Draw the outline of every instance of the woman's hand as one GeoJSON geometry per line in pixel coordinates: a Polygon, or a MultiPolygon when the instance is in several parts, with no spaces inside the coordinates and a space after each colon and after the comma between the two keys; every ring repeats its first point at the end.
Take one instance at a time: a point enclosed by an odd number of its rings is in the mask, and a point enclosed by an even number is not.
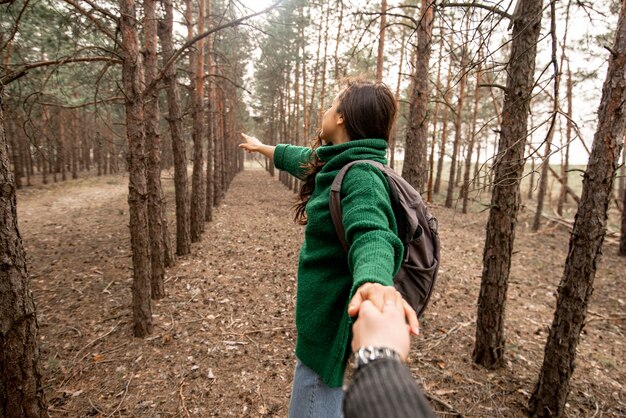
{"type": "Polygon", "coordinates": [[[364,301],[370,301],[381,313],[386,303],[389,302],[402,306],[405,318],[408,324],[410,332],[415,335],[419,335],[419,325],[416,313],[412,307],[404,300],[399,292],[392,286],[386,286],[376,283],[365,283],[358,288],[349,304],[348,310],[348,314],[353,317],[359,314],[359,311],[364,301]]]}
{"type": "Polygon", "coordinates": [[[410,335],[404,319],[404,308],[401,301],[395,300],[387,300],[384,304],[382,310],[377,309],[371,301],[365,300],[361,305],[359,312],[359,316],[353,327],[352,351],[356,352],[362,347],[370,346],[377,347],[386,347],[391,349],[398,353],[403,361],[406,361],[410,347],[410,335]]]}
{"type": "Polygon", "coordinates": [[[263,144],[258,138],[241,133],[241,138],[246,142],[239,144],[239,147],[243,149],[248,153],[255,152],[259,152],[263,144]]]}

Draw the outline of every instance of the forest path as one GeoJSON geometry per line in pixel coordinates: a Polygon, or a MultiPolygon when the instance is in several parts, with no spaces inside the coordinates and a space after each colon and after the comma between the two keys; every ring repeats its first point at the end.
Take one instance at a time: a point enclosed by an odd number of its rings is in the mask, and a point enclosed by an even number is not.
{"type": "MultiPolygon", "coordinates": [[[[18,191],[18,216],[37,304],[42,353],[41,365],[51,417],[103,416],[172,417],[286,416],[294,361],[295,328],[294,320],[297,256],[304,230],[292,221],[295,196],[255,164],[234,179],[223,203],[216,209],[200,243],[193,244],[191,255],[183,257],[166,273],[166,298],[153,302],[154,334],[142,341],[131,336],[131,266],[128,230],[127,180],[123,175],[94,178],[18,191]]],[[[440,220],[442,243],[442,266],[431,304],[421,322],[422,335],[414,340],[409,366],[428,392],[443,403],[433,400],[433,406],[445,416],[458,411],[467,416],[521,417],[538,373],[570,234],[558,227],[548,225],[539,234],[528,231],[529,212],[521,212],[507,301],[507,367],[491,373],[471,366],[476,304],[480,280],[486,213],[477,202],[469,215],[462,215],[434,204],[432,210],[440,220]]],[[[598,410],[605,416],[624,416],[625,346],[624,308],[623,263],[608,246],[598,272],[588,322],[581,339],[570,399],[570,416],[592,416],[598,410]]],[[[163,173],[163,184],[167,195],[170,231],[174,230],[172,175],[163,173]]]]}

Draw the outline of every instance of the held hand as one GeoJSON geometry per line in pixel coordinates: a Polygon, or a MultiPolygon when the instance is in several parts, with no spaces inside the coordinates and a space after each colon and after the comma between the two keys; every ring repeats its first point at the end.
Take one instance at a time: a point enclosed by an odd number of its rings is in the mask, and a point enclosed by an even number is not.
{"type": "Polygon", "coordinates": [[[416,313],[412,307],[405,301],[397,290],[391,286],[386,286],[376,283],[366,283],[358,288],[349,304],[348,310],[348,314],[353,317],[359,314],[362,303],[369,300],[378,310],[382,312],[386,302],[392,302],[402,307],[411,333],[415,335],[419,335],[419,325],[416,313]]]}
{"type": "Polygon", "coordinates": [[[405,324],[404,317],[404,309],[402,304],[397,301],[387,300],[384,304],[381,311],[369,300],[365,300],[361,305],[358,318],[353,327],[352,350],[355,352],[362,347],[370,346],[379,347],[386,347],[395,351],[399,354],[404,362],[408,355],[410,347],[410,336],[405,324]]]}
{"type": "Polygon", "coordinates": [[[245,150],[249,153],[254,152],[258,152],[260,148],[263,144],[258,138],[241,133],[241,138],[246,142],[239,144],[239,147],[245,150]]]}

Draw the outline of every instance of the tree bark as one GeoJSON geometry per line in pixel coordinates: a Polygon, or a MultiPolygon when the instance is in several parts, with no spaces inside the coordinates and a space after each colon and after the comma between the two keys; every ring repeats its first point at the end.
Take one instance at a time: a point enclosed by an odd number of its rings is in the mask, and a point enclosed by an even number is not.
{"type": "Polygon", "coordinates": [[[465,162],[465,167],[462,191],[463,204],[462,213],[467,214],[470,183],[470,177],[473,149],[474,144],[476,140],[477,121],[480,93],[481,67],[480,62],[477,67],[476,80],[476,86],[474,96],[474,109],[472,121],[471,133],[469,137],[467,148],[467,154],[465,162]]]}
{"type": "MultiPolygon", "coordinates": [[[[433,189],[435,173],[434,170],[434,160],[436,141],[438,116],[440,104],[438,99],[435,104],[433,119],[433,128],[431,144],[431,149],[429,159],[428,184],[427,187],[427,202],[432,204],[433,194],[433,189]]],[[[441,71],[443,56],[444,37],[440,36],[439,52],[437,66],[437,76],[436,85],[437,93],[441,92],[441,71]]],[[[400,75],[398,81],[398,88],[399,90],[400,75]]]]}
{"type": "Polygon", "coordinates": [[[41,141],[39,144],[39,157],[41,162],[42,184],[48,184],[48,179],[47,175],[48,169],[47,165],[48,165],[49,152],[48,143],[47,136],[48,138],[48,114],[46,106],[42,106],[41,125],[41,141]]]}
{"type": "MultiPolygon", "coordinates": [[[[194,76],[195,88],[191,91],[192,101],[193,127],[192,131],[193,149],[193,163],[190,220],[191,242],[199,242],[204,229],[206,196],[203,172],[204,168],[203,146],[204,134],[204,111],[203,107],[204,93],[204,39],[196,42],[196,49],[190,51],[190,71],[194,76]]],[[[193,39],[193,8],[191,0],[185,0],[188,35],[188,39],[193,39]]],[[[204,0],[199,0],[198,7],[198,33],[204,33],[204,11],[205,5],[204,0]]]]}
{"type": "MultiPolygon", "coordinates": [[[[153,299],[165,298],[164,271],[163,209],[162,204],[160,146],[158,89],[152,89],[144,99],[145,129],[145,136],[147,155],[147,165],[146,170],[148,195],[147,200],[151,263],[151,295],[153,299]]],[[[145,77],[146,85],[150,85],[153,81],[157,74],[157,35],[156,0],[143,0],[144,9],[145,77]]]]}
{"type": "Polygon", "coordinates": [[[565,415],[565,407],[569,390],[569,382],[574,370],[577,347],[586,316],[588,303],[593,291],[593,284],[606,230],[607,212],[612,192],[613,183],[623,145],[626,121],[626,10],[622,4],[618,25],[611,50],[607,74],[598,111],[598,126],[595,134],[588,164],[583,180],[583,189],[578,211],[575,219],[562,279],[558,289],[557,305],[545,350],[545,354],[537,385],[530,400],[529,409],[533,417],[560,417],[565,415]]]}
{"type": "Polygon", "coordinates": [[[120,29],[122,40],[122,73],[126,114],[126,134],[128,143],[129,197],[130,226],[133,267],[133,313],[134,333],[135,337],[144,337],[152,332],[152,318],[150,294],[151,290],[150,273],[150,244],[148,238],[147,199],[145,156],[144,144],[145,140],[144,129],[144,120],[141,85],[141,55],[139,51],[136,28],[135,7],[134,0],[120,0],[120,29]]]}
{"type": "Polygon", "coordinates": [[[476,339],[473,354],[474,362],[488,368],[498,367],[502,365],[505,345],[504,326],[504,313],[517,216],[520,202],[520,183],[523,170],[523,159],[527,133],[527,122],[533,85],[537,42],[541,27],[542,0],[527,0],[518,4],[518,12],[514,18],[510,58],[507,67],[508,73],[498,150],[490,212],[486,232],[486,238],[483,257],[483,269],[477,314],[476,339]]]}
{"type": "Polygon", "coordinates": [[[3,87],[0,83],[0,182],[0,250],[2,261],[0,272],[0,381],[0,416],[9,418],[18,417],[48,417],[47,408],[38,364],[40,357],[38,338],[38,327],[35,304],[30,288],[24,249],[18,228],[14,179],[11,172],[8,147],[4,129],[3,102],[3,87]]]}
{"type": "Polygon", "coordinates": [[[451,208],[454,200],[454,189],[456,180],[457,168],[457,160],[462,138],[462,118],[467,77],[467,73],[466,69],[467,65],[467,45],[463,46],[461,69],[461,78],[459,82],[459,94],[457,102],[455,118],[455,137],[453,145],[450,168],[448,186],[445,203],[445,207],[451,208]]]}
{"type": "MultiPolygon", "coordinates": [[[[446,146],[448,133],[450,104],[453,60],[454,54],[450,54],[450,59],[448,67],[444,97],[443,96],[444,104],[444,111],[442,119],[443,127],[440,142],[439,157],[437,163],[437,168],[433,190],[434,194],[438,194],[440,190],[441,180],[443,169],[443,164],[446,153],[446,146]]],[[[449,40],[451,51],[454,46],[454,38],[452,32],[449,38],[449,40]]]]}
{"type": "MultiPolygon", "coordinates": [[[[213,38],[210,34],[206,39],[206,46],[205,50],[206,60],[206,66],[209,77],[206,89],[207,105],[207,146],[205,190],[206,194],[205,203],[205,222],[209,222],[213,220],[214,187],[213,182],[213,157],[214,139],[213,106],[213,91],[212,82],[210,77],[213,73],[213,38]]],[[[206,10],[205,17],[210,27],[211,9],[211,0],[206,1],[206,10]]]]}
{"type": "Polygon", "coordinates": [[[422,0],[421,5],[419,25],[417,29],[417,35],[418,39],[416,51],[416,61],[406,135],[406,149],[402,175],[406,180],[418,190],[424,190],[427,183],[428,167],[428,155],[427,151],[428,137],[429,65],[431,52],[432,34],[434,19],[434,12],[435,4],[434,0],[422,0]]]}
{"type": "MultiPolygon", "coordinates": [[[[401,48],[400,53],[400,60],[396,88],[394,96],[397,108],[399,108],[400,91],[402,78],[402,69],[404,65],[404,61],[406,38],[406,32],[404,28],[402,30],[401,48]]],[[[389,166],[394,169],[395,166],[395,154],[397,138],[398,138],[399,124],[396,122],[394,125],[394,130],[389,143],[389,166]]],[[[436,111],[435,113],[435,119],[436,117],[436,111]]]]}
{"type": "MultiPolygon", "coordinates": [[[[174,162],[174,173],[176,216],[176,253],[180,256],[189,254],[191,249],[189,202],[186,148],[183,136],[182,121],[178,88],[176,82],[176,71],[174,65],[167,67],[164,78],[168,107],[168,121],[171,134],[172,150],[174,162]]],[[[158,30],[163,52],[163,59],[166,63],[174,53],[173,42],[173,9],[172,0],[163,0],[165,18],[159,25],[158,30]]]]}

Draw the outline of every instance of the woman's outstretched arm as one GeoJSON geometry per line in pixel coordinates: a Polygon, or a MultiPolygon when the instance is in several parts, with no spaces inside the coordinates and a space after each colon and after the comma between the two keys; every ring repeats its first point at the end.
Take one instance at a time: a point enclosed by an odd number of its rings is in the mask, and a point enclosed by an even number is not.
{"type": "Polygon", "coordinates": [[[241,138],[246,142],[239,144],[239,147],[250,153],[254,152],[258,152],[271,159],[274,159],[275,146],[267,145],[263,144],[258,138],[254,137],[241,133],[241,138]]]}
{"type": "Polygon", "coordinates": [[[276,146],[266,145],[256,138],[242,133],[241,137],[246,142],[239,144],[239,147],[245,150],[249,153],[254,152],[258,152],[273,160],[275,167],[290,174],[303,181],[306,177],[307,173],[304,165],[311,159],[312,149],[308,147],[297,146],[288,144],[279,144],[276,146]]]}

